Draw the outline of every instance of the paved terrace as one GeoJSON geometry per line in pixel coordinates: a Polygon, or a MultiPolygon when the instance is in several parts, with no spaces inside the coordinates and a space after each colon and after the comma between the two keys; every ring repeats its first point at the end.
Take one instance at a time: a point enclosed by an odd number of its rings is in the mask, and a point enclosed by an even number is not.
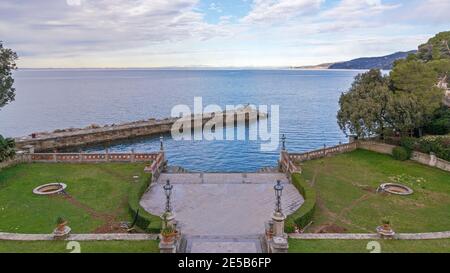
{"type": "Polygon", "coordinates": [[[160,215],[164,212],[165,196],[162,187],[168,178],[173,185],[173,206],[176,217],[182,230],[183,234],[208,236],[212,235],[227,236],[246,236],[264,233],[264,223],[270,219],[275,205],[275,194],[273,188],[277,180],[282,180],[284,187],[282,201],[284,214],[289,214],[299,208],[304,201],[302,197],[293,185],[289,183],[285,175],[281,173],[188,173],[184,174],[162,174],[156,183],[152,184],[148,192],[144,194],[141,204],[146,210],[155,215],[160,215]]]}

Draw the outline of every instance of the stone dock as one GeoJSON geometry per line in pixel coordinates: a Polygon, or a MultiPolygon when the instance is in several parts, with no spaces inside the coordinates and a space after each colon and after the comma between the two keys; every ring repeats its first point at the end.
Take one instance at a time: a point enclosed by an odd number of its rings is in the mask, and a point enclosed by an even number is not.
{"type": "MultiPolygon", "coordinates": [[[[191,127],[194,128],[198,124],[203,125],[215,117],[222,116],[224,121],[234,117],[235,122],[243,119],[247,122],[251,122],[261,118],[267,118],[268,114],[260,111],[252,107],[246,106],[233,111],[225,112],[208,113],[200,115],[185,116],[180,118],[152,119],[138,121],[120,124],[107,125],[103,126],[94,125],[84,128],[56,130],[52,132],[48,132],[34,133],[28,136],[16,138],[16,145],[18,149],[25,150],[31,149],[35,152],[61,150],[71,148],[81,147],[89,145],[114,142],[114,141],[131,139],[141,137],[171,133],[172,125],[177,121],[191,121],[191,127]]],[[[182,128],[186,130],[192,128],[182,128]]]]}

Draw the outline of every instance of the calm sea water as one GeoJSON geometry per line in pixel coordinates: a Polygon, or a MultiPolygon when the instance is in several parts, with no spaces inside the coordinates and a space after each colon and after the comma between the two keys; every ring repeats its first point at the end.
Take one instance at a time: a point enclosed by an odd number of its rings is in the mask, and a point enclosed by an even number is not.
{"type": "MultiPolygon", "coordinates": [[[[280,131],[287,135],[287,148],[292,151],[304,151],[328,145],[333,145],[346,139],[337,126],[336,115],[340,93],[348,89],[357,71],[328,71],[278,70],[22,70],[16,72],[16,101],[0,111],[0,133],[6,136],[21,136],[36,132],[72,127],[84,127],[91,124],[110,124],[152,118],[162,118],[170,116],[171,108],[179,103],[193,106],[194,97],[203,97],[203,105],[216,104],[223,107],[228,104],[280,105],[280,131]]],[[[191,171],[232,172],[255,171],[262,167],[276,165],[279,151],[261,152],[259,141],[173,141],[168,134],[165,138],[165,146],[170,164],[181,166],[191,171]]],[[[153,151],[159,149],[159,136],[112,144],[111,151],[153,151]]],[[[104,150],[103,146],[89,147],[86,151],[95,151],[104,150]]]]}

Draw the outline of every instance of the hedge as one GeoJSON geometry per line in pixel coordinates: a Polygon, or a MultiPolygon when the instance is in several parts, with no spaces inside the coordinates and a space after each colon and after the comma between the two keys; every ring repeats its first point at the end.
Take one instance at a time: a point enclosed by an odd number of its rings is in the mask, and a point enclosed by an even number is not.
{"type": "Polygon", "coordinates": [[[438,157],[446,161],[450,161],[450,135],[444,136],[426,136],[421,138],[417,138],[405,137],[401,139],[400,144],[403,147],[411,151],[415,150],[423,153],[427,153],[433,152],[438,157]]]}
{"type": "Polygon", "coordinates": [[[313,217],[316,205],[316,193],[315,189],[310,186],[304,179],[300,174],[297,173],[292,175],[292,183],[297,189],[304,198],[304,202],[300,208],[292,214],[288,216],[285,222],[285,232],[290,233],[294,232],[296,226],[303,228],[311,222],[313,217]]]}
{"type": "Polygon", "coordinates": [[[411,151],[404,147],[398,146],[393,149],[393,151],[392,155],[394,159],[401,161],[405,161],[409,159],[410,159],[411,155],[411,151]]]}
{"type": "Polygon", "coordinates": [[[137,211],[139,210],[139,214],[136,223],[138,227],[146,232],[153,233],[158,233],[160,232],[162,220],[159,216],[156,216],[149,213],[140,205],[140,201],[142,196],[145,192],[149,186],[151,182],[151,175],[145,179],[141,179],[139,182],[132,184],[129,192],[128,199],[128,206],[131,217],[134,221],[137,211]]]}

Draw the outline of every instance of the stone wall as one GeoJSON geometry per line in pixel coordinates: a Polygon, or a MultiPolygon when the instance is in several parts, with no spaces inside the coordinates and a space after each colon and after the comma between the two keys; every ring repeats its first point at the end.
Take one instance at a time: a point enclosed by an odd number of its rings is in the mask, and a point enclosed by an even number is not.
{"type": "MultiPolygon", "coordinates": [[[[290,175],[291,166],[288,169],[288,166],[301,162],[325,157],[347,152],[350,152],[357,149],[362,149],[384,154],[392,155],[393,150],[396,146],[373,141],[365,141],[359,140],[346,144],[342,144],[335,146],[302,153],[293,153],[281,152],[280,165],[283,171],[290,175]],[[285,159],[287,155],[288,159],[285,159]]],[[[450,162],[438,158],[433,154],[428,155],[423,153],[414,151],[411,156],[411,160],[422,164],[441,169],[441,170],[450,171],[450,162]]]]}
{"type": "Polygon", "coordinates": [[[204,124],[217,116],[222,115],[224,121],[232,116],[236,120],[254,121],[260,118],[266,118],[268,114],[259,111],[251,107],[243,107],[230,112],[207,113],[200,115],[187,116],[182,118],[168,118],[161,120],[152,119],[121,124],[115,125],[109,125],[101,127],[96,125],[80,129],[73,129],[57,130],[51,133],[35,133],[29,136],[15,139],[17,148],[26,150],[30,147],[33,147],[35,152],[42,152],[77,147],[94,144],[107,143],[115,141],[153,135],[158,135],[171,132],[172,127],[175,122],[179,120],[184,120],[186,125],[189,121],[192,129],[198,125],[204,124]]]}
{"type": "Polygon", "coordinates": [[[358,148],[367,150],[379,153],[392,155],[393,151],[393,149],[397,146],[382,143],[373,141],[357,141],[357,146],[358,148]]]}
{"type": "Polygon", "coordinates": [[[289,159],[295,162],[299,162],[306,161],[321,158],[328,156],[332,156],[338,154],[352,151],[356,149],[358,145],[357,142],[351,142],[353,143],[341,144],[336,146],[328,147],[303,153],[289,153],[289,159]]]}

